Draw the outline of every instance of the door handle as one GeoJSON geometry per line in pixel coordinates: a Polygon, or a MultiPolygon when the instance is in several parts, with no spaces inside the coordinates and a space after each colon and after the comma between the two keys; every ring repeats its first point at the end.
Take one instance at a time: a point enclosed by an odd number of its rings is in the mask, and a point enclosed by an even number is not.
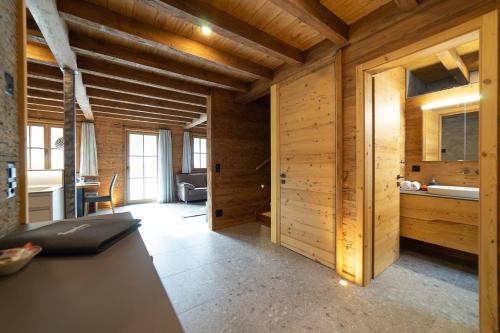
{"type": "Polygon", "coordinates": [[[406,177],[398,175],[396,176],[396,180],[402,179],[406,177]]]}

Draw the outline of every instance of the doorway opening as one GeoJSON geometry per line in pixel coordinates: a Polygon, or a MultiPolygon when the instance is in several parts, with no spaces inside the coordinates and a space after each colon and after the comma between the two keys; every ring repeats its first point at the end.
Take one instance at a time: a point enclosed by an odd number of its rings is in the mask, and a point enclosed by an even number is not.
{"type": "Polygon", "coordinates": [[[127,181],[128,186],[127,197],[128,203],[138,203],[155,201],[157,197],[158,176],[157,171],[158,160],[157,145],[157,135],[152,133],[128,132],[127,181]]]}
{"type": "Polygon", "coordinates": [[[357,143],[358,179],[357,201],[363,206],[362,219],[363,248],[362,263],[362,275],[357,279],[360,284],[367,285],[388,270],[400,256],[400,243],[428,247],[438,246],[442,250],[456,251],[478,256],[479,310],[479,327],[485,331],[494,331],[498,325],[497,314],[497,150],[497,75],[498,15],[496,11],[475,20],[441,33],[415,44],[357,66],[357,124],[358,130],[357,143]],[[433,65],[445,67],[453,86],[448,86],[445,81],[433,84],[415,81],[416,71],[428,78],[438,72],[434,69],[423,74],[421,69],[433,65]],[[451,160],[445,156],[459,146],[460,153],[453,156],[476,156],[451,160]],[[477,51],[475,63],[478,67],[474,71],[473,65],[466,66],[465,57],[473,57],[477,51]],[[474,125],[475,112],[479,112],[479,126],[474,125]],[[451,127],[455,135],[448,134],[451,127]],[[453,114],[457,119],[446,118],[453,114]]]}

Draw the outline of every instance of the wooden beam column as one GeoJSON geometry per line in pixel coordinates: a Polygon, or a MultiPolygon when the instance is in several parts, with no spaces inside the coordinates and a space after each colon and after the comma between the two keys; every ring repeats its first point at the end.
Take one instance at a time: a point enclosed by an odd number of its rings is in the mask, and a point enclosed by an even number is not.
{"type": "Polygon", "coordinates": [[[75,73],[72,69],[66,68],[63,71],[64,106],[64,192],[65,218],[76,218],[76,189],[75,185],[76,177],[76,102],[75,95],[75,73]]]}

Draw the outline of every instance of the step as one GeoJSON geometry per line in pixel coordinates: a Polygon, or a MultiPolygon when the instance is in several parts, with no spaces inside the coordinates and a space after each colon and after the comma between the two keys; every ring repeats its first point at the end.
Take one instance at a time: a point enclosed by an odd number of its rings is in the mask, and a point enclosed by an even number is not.
{"type": "Polygon", "coordinates": [[[271,213],[270,211],[268,212],[262,212],[257,214],[257,221],[263,223],[261,224],[270,225],[271,221],[271,213]]]}

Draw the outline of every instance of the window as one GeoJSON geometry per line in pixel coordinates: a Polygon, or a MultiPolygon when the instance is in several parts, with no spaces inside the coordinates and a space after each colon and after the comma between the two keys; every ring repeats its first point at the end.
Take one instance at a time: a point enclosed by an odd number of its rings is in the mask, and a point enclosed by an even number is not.
{"type": "Polygon", "coordinates": [[[193,137],[193,169],[206,169],[207,165],[207,155],[206,138],[197,137],[193,137]]]}
{"type": "Polygon", "coordinates": [[[158,179],[157,170],[157,136],[135,133],[129,133],[128,175],[128,193],[129,201],[140,201],[153,200],[157,198],[157,183],[158,179]]]}
{"type": "Polygon", "coordinates": [[[64,169],[64,154],[63,149],[56,147],[56,141],[63,136],[63,127],[58,126],[38,124],[35,124],[27,126],[27,165],[29,170],[60,169],[64,169]]]}
{"type": "Polygon", "coordinates": [[[44,134],[45,130],[44,126],[38,126],[32,125],[27,127],[27,159],[28,169],[33,170],[41,170],[45,169],[45,136],[44,134]]]}

